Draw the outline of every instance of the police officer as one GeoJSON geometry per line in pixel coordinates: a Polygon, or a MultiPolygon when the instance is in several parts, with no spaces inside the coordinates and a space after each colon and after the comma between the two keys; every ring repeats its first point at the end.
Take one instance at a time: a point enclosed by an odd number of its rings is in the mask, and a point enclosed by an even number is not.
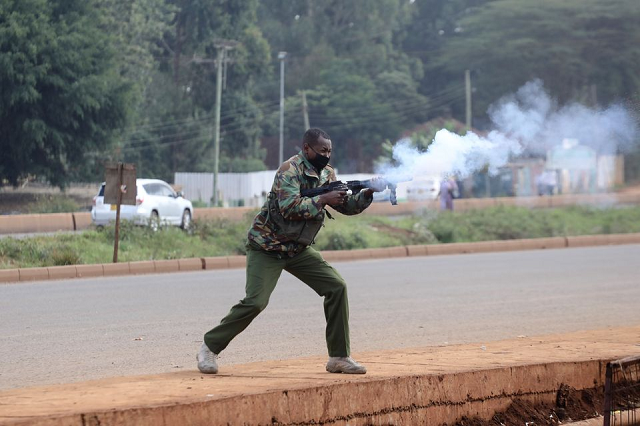
{"type": "Polygon", "coordinates": [[[234,337],[244,330],[259,313],[264,310],[283,270],[297,277],[324,298],[324,307],[326,322],[326,339],[329,357],[325,370],[332,373],[365,374],[366,368],[351,358],[348,319],[349,313],[346,283],[337,271],[325,262],[319,253],[310,246],[325,217],[325,207],[329,206],[341,213],[348,215],[360,214],[372,203],[373,192],[384,191],[385,182],[374,178],[372,186],[356,194],[349,194],[345,191],[335,191],[312,197],[301,197],[301,190],[315,188],[336,180],[334,169],[328,164],[333,149],[329,135],[320,129],[313,128],[304,132],[302,151],[282,164],[276,174],[268,200],[255,218],[248,234],[247,249],[246,296],[222,319],[220,324],[205,334],[203,343],[197,356],[199,370],[203,373],[214,374],[218,372],[217,359],[219,353],[224,350],[234,337]]]}

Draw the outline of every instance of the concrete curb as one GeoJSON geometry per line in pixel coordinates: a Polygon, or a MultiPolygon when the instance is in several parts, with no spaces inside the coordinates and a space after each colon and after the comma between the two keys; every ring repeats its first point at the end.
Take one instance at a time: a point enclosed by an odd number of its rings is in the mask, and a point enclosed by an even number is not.
{"type": "Polygon", "coordinates": [[[0,416],[0,425],[41,426],[131,425],[142,426],[169,425],[305,425],[320,424],[343,425],[370,425],[415,424],[432,425],[451,424],[464,416],[489,420],[494,413],[506,410],[514,398],[520,398],[536,404],[554,404],[560,384],[568,384],[577,389],[587,389],[604,384],[602,374],[607,360],[590,361],[520,366],[446,374],[391,378],[296,389],[292,388],[275,392],[262,392],[206,401],[177,403],[163,406],[140,406],[101,411],[91,411],[55,417],[33,418],[21,421],[4,422],[0,416]]]}
{"type": "MultiPolygon", "coordinates": [[[[402,257],[446,255],[497,252],[585,247],[611,245],[640,244],[640,233],[623,234],[594,235],[478,242],[404,246],[381,248],[340,251],[321,251],[324,260],[332,262],[402,257]]],[[[244,268],[246,264],[246,256],[227,256],[166,260],[142,261],[88,265],[79,265],[10,269],[0,269],[0,284],[34,281],[109,276],[114,276],[191,271],[244,268]]]]}
{"type": "Polygon", "coordinates": [[[357,358],[370,368],[365,376],[334,375],[324,372],[325,357],[316,357],[223,366],[219,375],[204,375],[194,370],[137,377],[117,377],[81,383],[0,391],[0,425],[53,425],[57,426],[116,425],[217,425],[240,424],[263,425],[310,425],[314,424],[353,425],[424,424],[432,425],[453,424],[463,416],[490,419],[495,412],[503,410],[516,398],[539,404],[553,404],[561,383],[580,390],[603,385],[606,361],[640,353],[640,347],[635,345],[640,326],[580,332],[548,336],[529,337],[477,344],[404,349],[358,354],[357,358]]]}

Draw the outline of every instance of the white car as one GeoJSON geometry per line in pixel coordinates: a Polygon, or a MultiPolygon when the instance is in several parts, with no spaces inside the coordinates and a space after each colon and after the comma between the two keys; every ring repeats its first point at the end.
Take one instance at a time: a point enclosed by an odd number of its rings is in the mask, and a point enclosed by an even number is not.
{"type": "MultiPolygon", "coordinates": [[[[129,220],[141,225],[149,225],[155,229],[161,224],[167,224],[179,226],[185,230],[189,227],[193,214],[193,208],[192,203],[184,198],[181,192],[176,193],[166,182],[156,179],[136,179],[137,190],[136,205],[121,205],[120,216],[121,220],[129,220]]],[[[104,197],[105,183],[103,183],[98,193],[93,199],[93,204],[91,215],[93,223],[98,226],[104,226],[116,219],[116,204],[104,204],[104,197]]]]}

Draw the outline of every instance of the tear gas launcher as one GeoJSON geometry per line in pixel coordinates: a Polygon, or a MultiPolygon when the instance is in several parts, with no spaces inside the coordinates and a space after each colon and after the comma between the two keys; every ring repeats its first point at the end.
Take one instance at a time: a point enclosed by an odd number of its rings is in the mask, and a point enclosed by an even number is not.
{"type": "MultiPolygon", "coordinates": [[[[369,188],[373,185],[371,179],[367,180],[354,180],[345,182],[341,181],[337,181],[331,182],[319,187],[310,189],[305,189],[300,192],[303,197],[313,197],[334,191],[351,191],[351,193],[356,194],[365,188],[369,188]]],[[[398,183],[412,180],[411,177],[388,178],[383,176],[378,184],[381,183],[385,185],[390,191],[390,195],[389,200],[392,205],[397,205],[397,200],[396,191],[398,183]]]]}

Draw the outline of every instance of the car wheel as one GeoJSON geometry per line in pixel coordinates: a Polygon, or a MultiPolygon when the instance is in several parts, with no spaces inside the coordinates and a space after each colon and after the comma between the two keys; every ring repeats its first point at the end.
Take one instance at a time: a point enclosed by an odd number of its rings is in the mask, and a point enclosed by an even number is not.
{"type": "Polygon", "coordinates": [[[158,212],[154,210],[154,211],[151,212],[151,215],[149,221],[149,226],[151,230],[155,232],[156,230],[157,232],[160,227],[160,220],[158,212]]]}
{"type": "Polygon", "coordinates": [[[190,228],[191,222],[191,213],[189,210],[185,209],[182,216],[181,228],[184,230],[188,230],[190,228]]]}

